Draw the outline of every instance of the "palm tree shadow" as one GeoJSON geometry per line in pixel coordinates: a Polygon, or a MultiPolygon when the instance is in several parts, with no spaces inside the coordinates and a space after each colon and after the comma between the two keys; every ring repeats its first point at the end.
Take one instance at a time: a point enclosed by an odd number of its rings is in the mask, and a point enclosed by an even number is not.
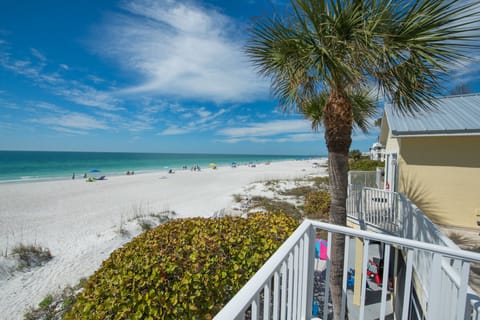
{"type": "Polygon", "coordinates": [[[432,198],[431,193],[426,186],[422,184],[421,180],[415,179],[409,175],[403,177],[401,181],[401,188],[403,192],[421,212],[427,216],[433,223],[438,224],[445,224],[444,216],[441,208],[436,204],[428,200],[432,198]]]}

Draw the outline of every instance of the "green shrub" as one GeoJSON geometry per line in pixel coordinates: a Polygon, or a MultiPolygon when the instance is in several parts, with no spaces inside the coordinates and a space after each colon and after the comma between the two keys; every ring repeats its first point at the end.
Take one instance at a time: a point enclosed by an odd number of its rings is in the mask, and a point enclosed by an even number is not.
{"type": "Polygon", "coordinates": [[[329,216],[330,204],[330,194],[325,191],[315,191],[317,192],[312,192],[307,195],[305,199],[304,211],[307,218],[313,219],[317,219],[328,220],[329,216]]]}
{"type": "Polygon", "coordinates": [[[384,162],[380,161],[373,160],[367,159],[360,159],[362,160],[355,161],[350,163],[349,168],[350,166],[350,170],[365,171],[375,171],[377,167],[384,167],[384,162]]]}
{"type": "Polygon", "coordinates": [[[360,150],[356,149],[353,150],[349,152],[349,157],[355,160],[356,161],[360,160],[362,156],[362,154],[360,150]]]}
{"type": "Polygon", "coordinates": [[[301,187],[297,187],[283,191],[280,191],[279,194],[281,195],[288,196],[303,197],[310,192],[312,192],[312,190],[316,190],[313,187],[309,186],[299,186],[301,187]]]}
{"type": "Polygon", "coordinates": [[[295,229],[298,223],[284,214],[256,214],[247,219],[230,217],[218,219],[209,219],[197,218],[172,220],[139,236],[123,247],[113,252],[100,268],[87,282],[72,309],[64,319],[211,319],[236,293],[295,229]]]}
{"type": "Polygon", "coordinates": [[[319,189],[324,189],[328,187],[329,183],[329,178],[328,176],[325,176],[321,177],[314,177],[309,179],[309,180],[314,182],[314,186],[319,189]]]}
{"type": "Polygon", "coordinates": [[[303,220],[303,216],[299,208],[292,204],[286,201],[277,200],[261,196],[254,196],[252,197],[254,208],[262,208],[268,212],[281,212],[294,219],[297,221],[303,220]]]}

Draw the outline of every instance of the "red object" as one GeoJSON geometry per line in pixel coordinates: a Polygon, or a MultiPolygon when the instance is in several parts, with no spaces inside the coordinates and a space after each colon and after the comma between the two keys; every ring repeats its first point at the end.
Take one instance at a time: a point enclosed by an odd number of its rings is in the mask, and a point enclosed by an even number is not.
{"type": "Polygon", "coordinates": [[[367,267],[367,276],[370,278],[374,278],[374,280],[377,285],[381,285],[382,281],[381,282],[380,272],[378,264],[373,261],[374,260],[369,259],[367,267]]]}
{"type": "Polygon", "coordinates": [[[390,185],[388,181],[386,184],[386,190],[390,190],[390,185]]]}

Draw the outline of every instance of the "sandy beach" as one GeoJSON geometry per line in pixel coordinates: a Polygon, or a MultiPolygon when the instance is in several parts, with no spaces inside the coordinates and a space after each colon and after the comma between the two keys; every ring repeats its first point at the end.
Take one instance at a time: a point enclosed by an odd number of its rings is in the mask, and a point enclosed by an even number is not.
{"type": "Polygon", "coordinates": [[[165,171],[127,176],[112,176],[103,181],[87,183],[84,179],[23,183],[12,183],[0,184],[0,263],[0,319],[21,319],[28,306],[35,306],[48,294],[62,289],[67,285],[75,285],[81,278],[90,276],[109,255],[112,251],[142,232],[134,217],[170,210],[176,212],[175,217],[211,216],[214,212],[224,208],[228,211],[232,206],[233,200],[232,195],[245,193],[242,188],[253,182],[274,179],[291,179],[312,175],[325,175],[325,168],[314,168],[312,164],[315,160],[276,162],[249,167],[245,165],[236,168],[222,167],[215,170],[210,168],[197,172],[186,170],[169,174],[165,171]],[[53,259],[42,266],[22,271],[11,270],[8,259],[2,254],[19,243],[26,244],[37,244],[52,251],[53,259]],[[128,231],[127,236],[121,234],[120,229],[128,231]]]}

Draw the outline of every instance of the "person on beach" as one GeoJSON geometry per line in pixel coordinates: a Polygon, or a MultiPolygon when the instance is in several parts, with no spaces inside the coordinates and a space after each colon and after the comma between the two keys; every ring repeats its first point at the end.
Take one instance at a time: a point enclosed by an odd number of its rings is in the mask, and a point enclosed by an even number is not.
{"type": "Polygon", "coordinates": [[[85,178],[87,178],[87,173],[84,173],[83,178],[87,179],[85,178]]]}
{"type": "Polygon", "coordinates": [[[75,173],[73,173],[72,178],[73,181],[75,178],[75,173]]]}

